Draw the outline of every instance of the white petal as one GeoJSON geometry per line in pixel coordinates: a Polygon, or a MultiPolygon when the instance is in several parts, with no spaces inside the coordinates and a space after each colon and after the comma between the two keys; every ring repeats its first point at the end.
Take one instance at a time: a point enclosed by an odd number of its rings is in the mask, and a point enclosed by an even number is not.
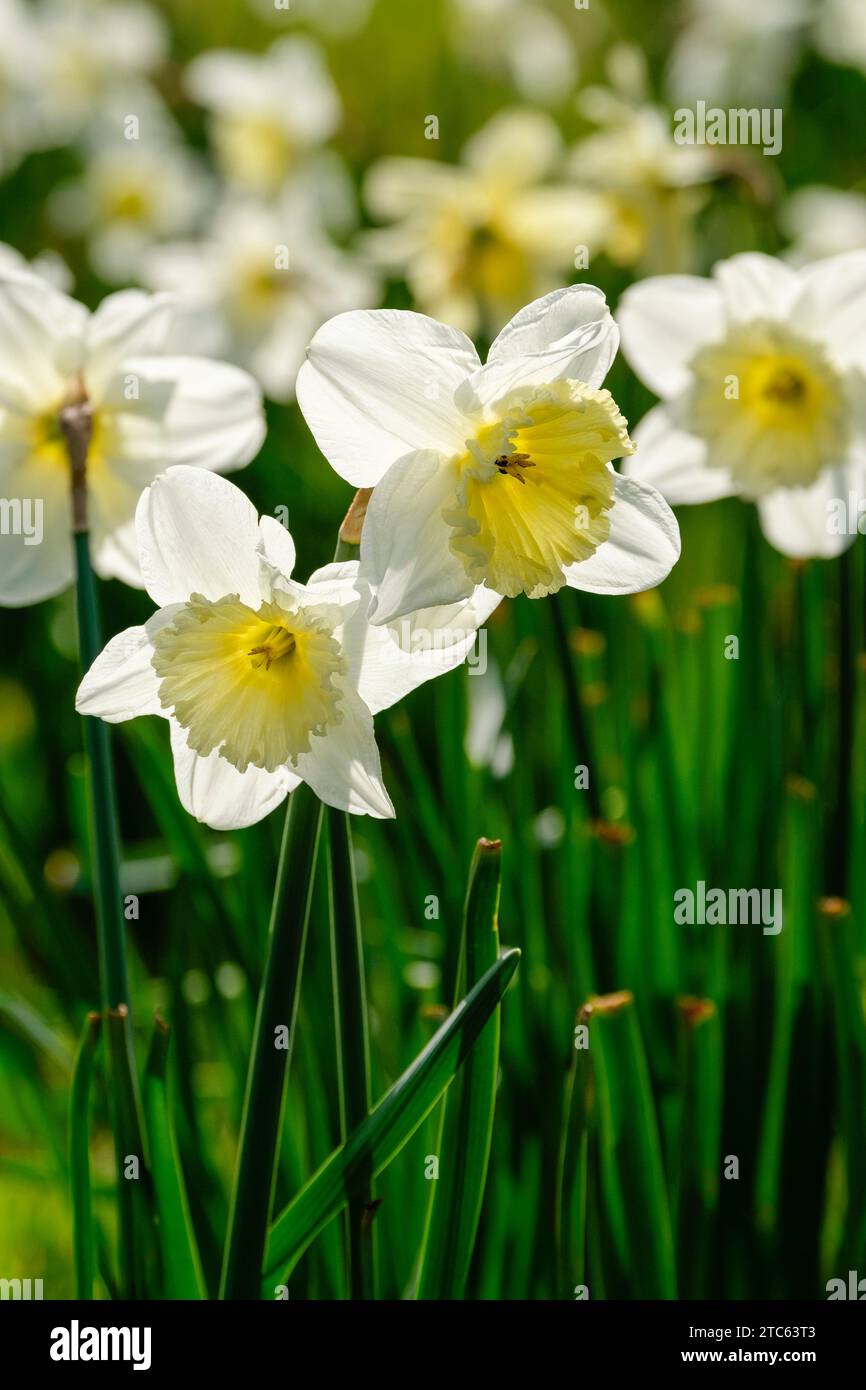
{"type": "Polygon", "coordinates": [[[228,480],[202,469],[175,467],[158,477],[142,495],[135,516],[145,588],[158,605],[187,601],[193,592],[214,600],[236,592],[242,601],[257,608],[261,600],[258,545],[260,538],[256,510],[243,493],[228,480]]]}
{"type": "Polygon", "coordinates": [[[737,255],[716,265],[713,274],[722,290],[727,314],[734,321],[747,322],[758,319],[786,320],[801,292],[801,283],[796,271],[783,262],[767,255],[749,252],[737,255]]]}
{"type": "Polygon", "coordinates": [[[296,559],[295,545],[289,530],[273,517],[264,514],[259,521],[262,548],[266,559],[286,578],[290,578],[293,572],[296,559]]]}
{"type": "Polygon", "coordinates": [[[463,160],[469,166],[514,188],[540,182],[552,169],[562,151],[562,137],[554,120],[547,114],[533,109],[516,107],[499,111],[468,141],[463,150],[463,160]]]}
{"type": "Polygon", "coordinates": [[[501,601],[501,596],[480,585],[470,597],[457,604],[417,611],[388,626],[370,625],[363,604],[343,629],[342,640],[350,661],[350,673],[362,699],[373,714],[390,707],[421,684],[462,664],[472,650],[479,629],[501,601]]]}
{"type": "Polygon", "coordinates": [[[768,541],[783,554],[796,558],[834,558],[849,548],[857,534],[838,533],[831,527],[828,504],[837,499],[847,505],[850,490],[859,498],[865,494],[863,473],[855,469],[836,468],[826,470],[810,488],[780,488],[760,499],[757,504],[762,530],[768,541]]]}
{"type": "Polygon", "coordinates": [[[271,773],[251,765],[242,774],[216,751],[204,758],[187,747],[187,731],[171,719],[171,743],[178,794],[183,807],[199,821],[219,830],[230,830],[255,824],[281,803],[301,779],[286,768],[271,773]]]}
{"type": "MultiPolygon", "coordinates": [[[[71,583],[74,575],[74,561],[71,534],[71,508],[67,481],[62,471],[48,465],[33,463],[25,459],[0,468],[0,493],[9,505],[20,502],[22,533],[0,535],[0,606],[19,607],[39,602],[60,592],[71,583]]],[[[0,448],[0,459],[7,465],[10,457],[17,458],[19,450],[0,448]]]]}
{"type": "Polygon", "coordinates": [[[803,292],[792,317],[793,325],[824,341],[830,349],[834,362],[842,367],[857,366],[866,371],[866,250],[858,250],[822,261],[801,273],[803,292]]]}
{"type": "Polygon", "coordinates": [[[611,535],[591,557],[568,568],[565,572],[568,584],[572,587],[590,592],[615,594],[639,592],[657,585],[667,576],[680,555],[680,534],[675,516],[659,493],[646,483],[616,475],[614,505],[611,511],[611,535]]]}
{"type": "Polygon", "coordinates": [[[480,364],[471,340],[457,330],[417,313],[394,310],[348,312],[332,319],[315,334],[295,386],[299,406],[323,453],[337,472],[355,486],[376,486],[391,463],[413,449],[435,449],[450,455],[462,447],[463,432],[460,418],[453,405],[454,391],[480,364]]]}
{"type": "Polygon", "coordinates": [[[106,387],[103,408],[112,413],[111,464],[137,476],[141,481],[174,463],[222,471],[243,466],[258,452],[266,432],[260,389],[250,374],[238,367],[205,359],[184,357],[128,358],[106,387]],[[138,393],[137,399],[127,399],[130,380],[138,393]]]}
{"type": "Polygon", "coordinates": [[[92,400],[101,401],[112,378],[129,358],[162,354],[168,342],[176,303],[169,294],[152,294],[137,290],[125,290],[105,298],[90,319],[86,334],[87,353],[85,372],[88,392],[92,400]]]}
{"type": "Polygon", "coordinates": [[[0,405],[25,413],[50,409],[63,398],[70,378],[81,366],[85,328],[89,314],[84,307],[32,275],[8,273],[0,278],[0,405]]]}
{"type": "Polygon", "coordinates": [[[621,466],[623,474],[639,479],[657,489],[668,502],[674,505],[704,503],[736,494],[737,490],[727,470],[706,466],[707,450],[702,440],[675,427],[666,408],[660,404],[648,412],[634,432],[635,454],[623,460],[621,466]]]}
{"type": "Polygon", "coordinates": [[[160,629],[171,623],[182,605],[170,605],[161,609],[143,626],[130,627],[110,640],[81,681],[74,704],[79,713],[99,717],[110,723],[119,723],[148,713],[167,717],[158,696],[159,679],[152,665],[153,638],[160,629]]]}
{"type": "Polygon", "coordinates": [[[383,782],[379,754],[374,735],[372,715],[357,693],[347,681],[342,681],[341,722],[331,728],[323,735],[312,739],[310,751],[297,760],[297,772],[326,805],[357,814],[368,814],[376,818],[392,818],[395,812],[383,782]]]}
{"type": "Polygon", "coordinates": [[[543,384],[559,379],[577,379],[593,387],[601,385],[615,357],[619,342],[619,334],[602,291],[591,285],[579,285],[554,291],[523,308],[502,330],[491,346],[486,367],[473,378],[472,385],[484,402],[493,400],[514,384],[543,384]]]}
{"type": "Polygon", "coordinates": [[[474,586],[462,564],[449,547],[451,532],[442,516],[442,509],[455,500],[455,476],[447,462],[434,452],[411,453],[395,463],[373,492],[365,518],[361,542],[361,575],[374,587],[376,598],[372,619],[378,624],[388,622],[418,609],[454,603],[471,596],[474,586]]]}
{"type": "Polygon", "coordinates": [[[725,326],[724,304],[718,285],[712,281],[689,275],[669,275],[647,279],[627,289],[619,303],[617,315],[621,333],[623,354],[636,374],[659,396],[668,397],[677,394],[687,386],[690,378],[689,364],[696,351],[705,344],[722,338],[725,326]]]}

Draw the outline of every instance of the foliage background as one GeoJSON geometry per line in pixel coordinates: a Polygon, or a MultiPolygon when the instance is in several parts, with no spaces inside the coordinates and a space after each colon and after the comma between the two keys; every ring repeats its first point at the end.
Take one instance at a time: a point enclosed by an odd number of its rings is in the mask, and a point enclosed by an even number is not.
{"type": "MultiPolygon", "coordinates": [[[[664,1188],[650,1189],[635,1117],[611,1078],[614,1124],[589,1186],[591,1296],[663,1293],[644,1232],[629,1220],[622,1249],[605,1229],[605,1177],[621,1183],[625,1203],[671,1203],[677,1234],[680,1295],[823,1297],[824,1280],[866,1260],[862,1156],[866,1149],[866,1047],[863,1018],[866,731],[862,541],[840,562],[792,565],[767,547],[748,507],[733,501],[681,512],[683,559],[660,591],[622,602],[564,592],[554,601],[569,637],[566,658],[558,644],[553,603],[505,602],[489,624],[489,658],[498,682],[461,671],[424,688],[376,721],[397,822],[355,821],[373,1041],[373,1093],[379,1096],[425,1043],[451,994],[466,869],[478,835],[503,839],[502,941],[523,948],[522,966],[502,1008],[502,1072],[489,1177],[468,1298],[571,1298],[555,1254],[556,1177],[576,1010],[594,991],[633,990],[664,1160],[664,1188]],[[785,928],[777,937],[753,928],[676,927],[673,890],[700,880],[719,886],[784,888],[785,928]],[[590,834],[585,793],[575,789],[574,689],[578,689],[607,833],[590,834]],[[504,776],[465,748],[470,716],[513,744],[513,763],[504,776]],[[683,996],[712,1000],[716,1010],[701,1023],[683,996]],[[723,1155],[739,1156],[739,1180],[721,1179],[723,1155]],[[739,636],[739,661],[724,659],[727,635],[739,636]],[[430,894],[439,898],[439,920],[424,915],[430,894]]],[[[71,593],[30,610],[0,612],[0,978],[0,1274],[44,1278],[47,1298],[71,1295],[73,1284],[65,1141],[70,1061],[83,1016],[98,996],[87,859],[81,733],[73,708],[77,651],[71,593]]],[[[277,843],[275,818],[244,832],[218,836],[188,819],[175,798],[165,726],[147,719],[115,735],[127,891],[140,895],[140,918],[128,926],[140,1053],[156,1007],[172,1021],[175,1118],[209,1288],[215,1290],[277,843]]],[[[356,177],[381,153],[431,155],[423,117],[440,116],[439,159],[455,160],[465,139],[514,95],[508,83],[466,68],[447,41],[445,6],[378,0],[366,29],[344,42],[323,40],[346,113],[337,141],[356,177]]],[[[695,227],[699,271],[737,250],[782,248],[777,214],[785,193],[810,182],[862,185],[862,115],[866,78],[805,51],[786,101],[783,152],[715,183],[695,227]]],[[[326,885],[321,876],[315,896],[277,1199],[294,1191],[338,1139],[326,885]]],[[[351,490],[325,465],[294,407],[268,405],[269,435],[259,458],[237,478],[262,512],[288,505],[302,575],[327,560],[351,490]]],[[[77,296],[94,306],[105,293],[74,240],[59,239],[45,216],[46,198],[78,158],[70,149],[30,156],[2,187],[0,238],[30,255],[54,245],[75,270],[77,296]]],[[[211,45],[265,46],[275,33],[239,1],[165,0],[174,46],[163,87],[194,145],[204,144],[201,114],[182,101],[178,76],[184,61],[211,45]]],[[[427,1201],[428,1123],[389,1168],[378,1187],[383,1293],[397,1298],[409,1283],[427,1201]]],[[[583,81],[604,81],[603,55],[614,38],[640,46],[655,87],[680,16],[678,6],[613,0],[595,16],[600,39],[580,55],[583,81]]],[[[344,1288],[336,1221],[316,1243],[292,1278],[292,1297],[339,1297],[344,1288]]],[[[102,586],[105,634],[145,619],[148,598],[113,582],[102,586]]],[[[112,1145],[100,1112],[93,1149],[99,1216],[111,1228],[112,1145]]],[[[652,402],[620,357],[608,385],[632,424],[652,402]]],[[[599,258],[587,276],[615,301],[633,275],[599,258]]],[[[570,140],[586,130],[570,96],[554,113],[570,140]]],[[[387,303],[408,305],[406,286],[392,283],[387,303]]]]}

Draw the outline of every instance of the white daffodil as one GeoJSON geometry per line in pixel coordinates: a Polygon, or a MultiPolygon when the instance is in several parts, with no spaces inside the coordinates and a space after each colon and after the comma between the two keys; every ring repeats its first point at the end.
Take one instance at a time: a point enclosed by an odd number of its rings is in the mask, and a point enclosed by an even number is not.
{"type": "Polygon", "coordinates": [[[787,200],[781,211],[780,222],[783,230],[793,244],[784,256],[794,264],[801,265],[852,250],[866,249],[866,194],[853,190],[844,190],[817,185],[797,189],[787,200]]]}
{"type": "Polygon", "coordinates": [[[676,102],[704,100],[710,105],[734,101],[767,103],[783,94],[799,55],[813,0],[693,0],[684,6],[685,24],[671,48],[666,80],[669,95],[676,102]]]}
{"type": "Polygon", "coordinates": [[[82,681],[75,704],[79,711],[115,723],[148,713],[169,719],[178,792],[184,807],[198,819],[221,829],[250,825],[265,816],[303,779],[326,804],[382,819],[395,814],[383,781],[371,717],[425,681],[463,662],[496,597],[482,593],[450,610],[414,615],[409,634],[368,625],[369,589],[358,577],[358,562],[330,564],[315,572],[304,586],[291,578],[296,554],[290,534],[273,518],[258,516],[245,495],[228,481],[198,469],[174,466],[144,491],[135,514],[140,560],[148,592],[159,608],[145,625],[129,629],[111,640],[82,681]]]}
{"type": "Polygon", "coordinates": [[[0,603],[15,606],[35,602],[61,591],[73,578],[70,469],[60,423],[63,406],[86,400],[93,423],[86,470],[92,560],[97,573],[142,586],[132,521],[141,489],[171,461],[223,471],[244,465],[257,451],[265,434],[260,392],[250,375],[231,365],[171,354],[173,305],[169,297],[128,290],[107,298],[93,314],[34,275],[8,272],[0,278],[0,492],[10,513],[39,512],[39,541],[33,528],[6,527],[0,540],[0,603]]]}
{"type": "Polygon", "coordinates": [[[136,0],[42,0],[32,10],[40,54],[41,107],[44,119],[51,124],[54,144],[65,144],[87,127],[118,87],[153,74],[167,57],[169,45],[165,22],[154,7],[136,0]]]}
{"type": "Polygon", "coordinates": [[[866,438],[866,251],[827,259],[800,271],[763,254],[743,254],[716,265],[712,279],[684,276],[659,277],[635,285],[624,294],[619,310],[624,354],[635,371],[663,401],[643,419],[634,436],[638,451],[627,467],[630,475],[653,484],[673,503],[703,502],[734,494],[756,502],[765,536],[783,553],[798,557],[838,555],[857,532],[839,525],[838,509],[863,496],[866,438]]]}
{"type": "Polygon", "coordinates": [[[522,304],[561,283],[563,271],[573,273],[578,247],[597,248],[609,218],[601,196],[551,180],[562,161],[563,145],[555,123],[542,112],[516,109],[500,112],[470,139],[463,152],[461,165],[451,166],[432,159],[385,158],[371,168],[365,188],[367,205],[377,219],[397,223],[369,234],[369,251],[384,268],[405,274],[419,307],[473,335],[481,328],[494,333],[522,304]]]}
{"type": "Polygon", "coordinates": [[[464,61],[500,78],[505,71],[524,99],[554,105],[562,101],[574,86],[577,73],[576,53],[566,26],[558,16],[534,0],[451,0],[452,28],[455,46],[464,61]]]}
{"type": "Polygon", "coordinates": [[[328,322],[313,339],[297,382],[298,402],[324,454],[338,474],[357,485],[374,488],[361,540],[361,574],[377,587],[374,622],[388,622],[417,608],[460,601],[480,583],[502,595],[542,597],[566,585],[598,593],[632,593],[661,582],[679,556],[679,532],[673,513],[654,489],[616,474],[609,462],[633,451],[624,419],[602,382],[618,348],[618,333],[600,290],[582,286],[556,291],[523,309],[496,338],[483,367],[471,341],[457,330],[415,313],[389,310],[347,313],[328,322]]]}
{"type": "Polygon", "coordinates": [[[14,275],[30,274],[46,282],[54,288],[67,293],[73,286],[73,277],[69,268],[59,255],[52,251],[46,251],[38,255],[30,262],[14,248],[4,243],[0,243],[0,280],[11,272],[14,275]]]}
{"type": "Polygon", "coordinates": [[[340,102],[318,49],[308,38],[298,36],[279,39],[262,55],[232,50],[211,50],[194,59],[185,72],[185,86],[191,98],[210,111],[211,134],[221,167],[229,180],[255,192],[272,195],[297,167],[303,157],[330,138],[340,122],[340,102]]]}
{"type": "Polygon", "coordinates": [[[861,0],[820,0],[815,29],[815,43],[819,52],[832,62],[845,66],[850,66],[866,72],[866,12],[861,0]]]}
{"type": "Polygon", "coordinates": [[[55,224],[65,232],[87,237],[90,265],[108,282],[138,279],[144,254],[159,240],[189,231],[206,204],[210,180],[194,154],[177,139],[161,131],[159,137],[126,140],[116,135],[95,147],[81,178],[60,186],[51,197],[50,213],[55,224]]]}
{"type": "Polygon", "coordinates": [[[271,398],[282,402],[293,397],[295,379],[311,335],[331,315],[349,308],[371,305],[378,299],[378,284],[369,270],[335,248],[325,237],[306,189],[287,190],[275,207],[247,200],[232,200],[215,213],[209,238],[198,242],[171,244],[157,249],[144,261],[143,278],[152,288],[175,291],[185,310],[183,331],[197,350],[229,358],[250,369],[271,398]]]}
{"type": "Polygon", "coordinates": [[[0,177],[11,173],[30,152],[48,147],[55,143],[55,133],[45,97],[45,51],[40,39],[33,10],[21,0],[0,0],[0,132],[0,177]]]}
{"type": "Polygon", "coordinates": [[[694,218],[706,197],[700,186],[719,173],[718,160],[711,149],[676,144],[669,114],[649,104],[627,98],[608,88],[592,87],[581,93],[578,105],[583,115],[601,128],[580,141],[571,154],[569,168],[574,178],[604,197],[607,216],[603,238],[603,250],[617,265],[637,265],[652,271],[690,268],[694,218]]]}

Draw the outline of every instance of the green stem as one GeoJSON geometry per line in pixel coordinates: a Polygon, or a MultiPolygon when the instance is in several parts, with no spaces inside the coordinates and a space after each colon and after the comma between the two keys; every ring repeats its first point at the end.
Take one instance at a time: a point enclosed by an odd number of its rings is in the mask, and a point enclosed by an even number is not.
{"type": "Polygon", "coordinates": [[[258,1298],[271,1206],[286,1079],[291,1059],[319,833],[322,819],[322,804],[306,784],[301,782],[289,798],[272,906],[266,962],[257,1011],[223,1265],[221,1295],[223,1299],[258,1298]]]}
{"type": "MultiPolygon", "coordinates": [[[[352,855],[350,820],[345,812],[328,809],[330,914],[341,1137],[343,1143],[367,1116],[371,1106],[370,1057],[362,933],[352,855]]],[[[376,1295],[375,1225],[371,1222],[374,1200],[372,1172],[360,1191],[350,1199],[347,1209],[347,1275],[350,1299],[374,1299],[376,1295]]]]}
{"type": "MultiPolygon", "coordinates": [[[[92,872],[98,935],[102,1006],[106,1010],[130,1004],[119,861],[119,833],[109,727],[102,719],[85,716],[83,720],[86,750],[90,776],[92,829],[92,872]]],[[[89,558],[88,533],[80,532],[74,536],[77,577],[76,589],[81,670],[86,673],[101,650],[100,628],[95,580],[89,558]]]]}
{"type": "Polygon", "coordinates": [[[70,1104],[69,1159],[73,1217],[73,1240],[77,1299],[89,1299],[93,1297],[94,1251],[89,1150],[91,1085],[102,1020],[101,1014],[90,1012],[86,1018],[75,1063],[70,1104]]]}
{"type": "MultiPolygon", "coordinates": [[[[125,1159],[132,1154],[144,1163],[140,1102],[135,1072],[120,871],[120,841],[109,727],[100,719],[85,716],[83,720],[90,794],[91,850],[90,862],[97,930],[102,1010],[108,1016],[117,1015],[125,1041],[106,1050],[120,1203],[121,1256],[126,1294],[131,1295],[140,1287],[140,1266],[126,1237],[134,1226],[129,1187],[123,1177],[125,1159]]],[[[82,674],[87,672],[102,649],[97,589],[89,552],[86,471],[92,424],[88,403],[83,396],[63,406],[58,420],[67,445],[70,466],[79,650],[82,674]]]]}
{"type": "Polygon", "coordinates": [[[561,605],[561,595],[555,595],[548,605],[551,614],[565,693],[569,721],[577,764],[585,765],[590,773],[586,790],[590,820],[594,822],[601,820],[601,811],[595,771],[590,762],[588,732],[565,621],[561,605]]]}

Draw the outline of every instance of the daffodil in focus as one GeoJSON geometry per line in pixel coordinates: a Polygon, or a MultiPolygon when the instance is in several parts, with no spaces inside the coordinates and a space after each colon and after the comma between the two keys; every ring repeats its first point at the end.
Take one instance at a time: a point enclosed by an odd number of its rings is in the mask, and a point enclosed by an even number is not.
{"type": "Polygon", "coordinates": [[[310,337],[326,318],[345,309],[375,304],[380,288],[369,268],[334,247],[325,234],[308,189],[293,186],[273,206],[249,199],[233,199],[216,210],[208,238],[193,242],[171,243],[153,250],[142,265],[143,279],[152,288],[175,292],[183,309],[180,340],[191,349],[231,359],[250,370],[273,400],[284,401],[293,397],[295,379],[310,337]]]}
{"type": "Polygon", "coordinates": [[[630,475],[655,485],[672,503],[696,503],[734,495],[756,502],[764,534],[777,549],[794,557],[833,556],[846,549],[857,533],[858,509],[866,475],[866,252],[852,252],[799,271],[764,254],[742,254],[716,265],[712,280],[680,275],[650,279],[627,290],[619,307],[624,353],[634,370],[662,399],[636,430],[637,453],[627,466],[630,475]],[[853,509],[853,515],[842,525],[840,515],[853,509]]]}
{"type": "Polygon", "coordinates": [[[340,102],[319,50],[308,38],[298,36],[279,39],[262,55],[242,51],[213,49],[194,59],[185,71],[185,85],[190,97],[210,112],[210,132],[222,171],[232,183],[267,196],[275,193],[303,159],[332,136],[340,121],[340,102]]]}
{"type": "Polygon", "coordinates": [[[358,561],[326,565],[302,584],[292,578],[296,551],[290,534],[276,519],[258,516],[244,494],[227,480],[194,468],[174,467],[158,478],[142,495],[135,517],[142,573],[158,610],[144,626],[129,629],[112,639],[84,678],[75,701],[79,711],[115,723],[150,713],[169,719],[179,798],[190,814],[216,828],[234,828],[260,821],[303,779],[327,805],[383,819],[395,814],[382,777],[372,715],[396,702],[417,685],[462,663],[496,599],[483,593],[451,609],[417,614],[401,630],[369,626],[370,589],[358,576],[358,561]]]}
{"type": "Polygon", "coordinates": [[[71,472],[60,416],[66,406],[84,407],[91,423],[86,479],[92,565],[100,575],[142,586],[133,527],[135,508],[142,488],[172,461],[221,471],[245,465],[259,449],[264,433],[260,391],[250,375],[231,365],[172,354],[172,300],[128,290],[107,298],[94,314],[35,275],[10,271],[0,276],[0,491],[12,520],[0,538],[0,603],[16,606],[35,602],[62,591],[73,579],[71,472]]]}
{"type": "Polygon", "coordinates": [[[483,366],[471,341],[456,329],[415,313],[389,310],[345,313],[326,324],[313,339],[296,385],[299,404],[324,454],[339,474],[356,485],[374,488],[361,541],[361,573],[376,589],[375,623],[389,622],[412,610],[466,599],[479,584],[504,596],[543,597],[566,585],[599,593],[633,593],[661,582],[679,556],[679,532],[672,512],[654,488],[616,474],[610,461],[633,452],[624,417],[602,383],[618,347],[618,333],[601,291],[587,285],[558,290],[524,308],[498,335],[483,366]]]}
{"type": "Polygon", "coordinates": [[[366,203],[376,220],[394,223],[368,234],[369,253],[386,269],[405,274],[416,302],[423,310],[472,334],[497,331],[522,304],[561,283],[563,272],[573,273],[575,262],[598,247],[607,223],[607,211],[602,197],[561,181],[564,152],[559,132],[553,120],[541,112],[518,108],[500,112],[466,143],[459,166],[431,159],[386,157],[371,168],[365,186],[366,203]]]}

